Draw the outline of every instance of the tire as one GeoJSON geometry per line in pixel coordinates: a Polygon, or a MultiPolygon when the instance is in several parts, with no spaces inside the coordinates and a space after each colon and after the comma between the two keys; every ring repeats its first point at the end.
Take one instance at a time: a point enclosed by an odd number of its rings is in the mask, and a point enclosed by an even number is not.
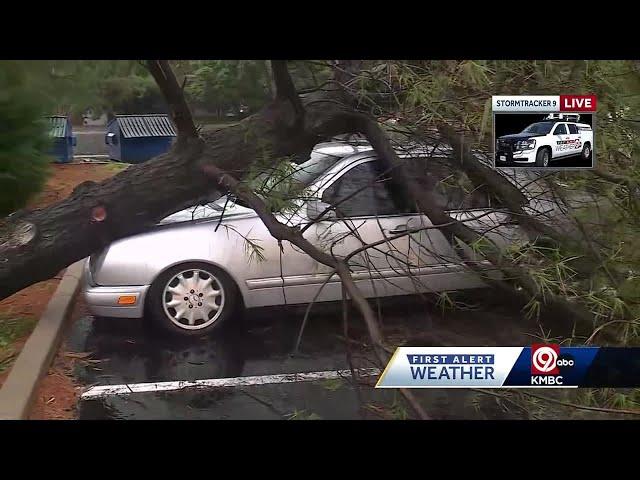
{"type": "Polygon", "coordinates": [[[550,158],[550,154],[549,149],[545,148],[540,148],[542,149],[539,149],[536,155],[535,166],[538,167],[547,167],[549,163],[550,158]]]}
{"type": "Polygon", "coordinates": [[[591,150],[591,146],[588,142],[584,144],[582,152],[582,159],[585,160],[589,160],[591,156],[592,151],[591,150]]]}
{"type": "Polygon", "coordinates": [[[173,267],[160,274],[153,283],[147,295],[147,309],[149,318],[154,326],[173,335],[183,336],[203,336],[219,330],[236,311],[239,297],[237,287],[229,275],[218,267],[202,262],[188,262],[173,267]],[[168,290],[173,289],[173,293],[168,290]]]}

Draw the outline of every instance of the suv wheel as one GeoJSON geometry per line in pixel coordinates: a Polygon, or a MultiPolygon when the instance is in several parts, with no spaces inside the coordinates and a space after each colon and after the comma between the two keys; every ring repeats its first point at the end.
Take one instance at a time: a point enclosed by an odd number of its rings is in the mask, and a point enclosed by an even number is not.
{"type": "Polygon", "coordinates": [[[537,152],[536,157],[535,166],[542,167],[547,167],[549,163],[550,155],[549,150],[545,148],[542,148],[537,152]]]}
{"type": "Polygon", "coordinates": [[[588,160],[590,158],[591,154],[591,148],[589,143],[585,143],[585,144],[583,147],[582,153],[582,157],[584,160],[588,160]]]}

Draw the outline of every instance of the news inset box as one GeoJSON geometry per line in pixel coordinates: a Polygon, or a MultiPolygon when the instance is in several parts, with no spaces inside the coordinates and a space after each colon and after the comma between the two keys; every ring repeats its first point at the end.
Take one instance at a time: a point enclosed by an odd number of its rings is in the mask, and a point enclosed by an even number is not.
{"type": "Polygon", "coordinates": [[[597,99],[595,95],[524,95],[519,96],[492,96],[494,144],[493,161],[496,168],[562,169],[566,170],[594,168],[595,162],[595,114],[597,107],[597,99]]]}

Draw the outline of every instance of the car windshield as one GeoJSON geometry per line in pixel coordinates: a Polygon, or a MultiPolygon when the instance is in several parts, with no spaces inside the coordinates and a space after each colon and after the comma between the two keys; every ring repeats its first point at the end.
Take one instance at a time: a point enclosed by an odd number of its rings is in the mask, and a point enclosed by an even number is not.
{"type": "MultiPolygon", "coordinates": [[[[299,184],[300,191],[312,185],[314,181],[339,161],[345,155],[334,155],[318,152],[312,152],[309,160],[301,164],[293,166],[291,177],[293,183],[299,184]]],[[[270,185],[269,178],[270,174],[265,173],[256,177],[256,183],[261,184],[267,189],[275,187],[283,183],[276,180],[275,185],[270,185]]],[[[243,206],[248,207],[243,201],[234,197],[235,202],[243,206]]]]}
{"type": "Polygon", "coordinates": [[[305,187],[309,187],[316,179],[339,161],[344,156],[340,155],[334,155],[317,152],[313,152],[309,160],[297,166],[293,175],[294,180],[300,183],[305,187]]]}
{"type": "Polygon", "coordinates": [[[520,133],[527,133],[542,134],[546,135],[550,132],[554,124],[553,122],[538,122],[530,125],[520,133]]]}

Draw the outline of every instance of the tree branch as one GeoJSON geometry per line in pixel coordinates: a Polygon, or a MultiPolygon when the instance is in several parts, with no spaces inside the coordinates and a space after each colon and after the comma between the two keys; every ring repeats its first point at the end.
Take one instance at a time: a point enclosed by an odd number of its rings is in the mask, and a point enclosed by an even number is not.
{"type": "Polygon", "coordinates": [[[191,112],[184,96],[183,88],[179,85],[175,76],[167,60],[148,60],[146,63],[148,69],[155,80],[170,108],[178,133],[179,141],[190,137],[197,138],[198,132],[192,117],[191,112]]]}
{"type": "Polygon", "coordinates": [[[627,187],[630,193],[637,199],[640,195],[640,187],[637,182],[630,178],[625,176],[619,175],[603,170],[600,168],[596,168],[590,171],[592,174],[605,180],[612,183],[627,187]]]}
{"type": "Polygon", "coordinates": [[[304,119],[305,112],[301,101],[296,89],[288,68],[286,60],[272,60],[271,62],[273,79],[275,88],[275,101],[289,101],[293,106],[295,113],[295,122],[294,126],[301,127],[304,119]]]}
{"type": "MultiPolygon", "coordinates": [[[[332,256],[320,250],[303,237],[299,228],[286,226],[277,220],[259,197],[227,173],[213,165],[203,164],[202,169],[204,173],[247,203],[256,212],[271,234],[278,241],[288,241],[319,262],[335,269],[344,287],[362,315],[368,330],[376,356],[381,365],[388,363],[390,357],[386,351],[384,343],[384,338],[374,312],[368,302],[351,277],[348,265],[344,260],[332,256]]],[[[429,417],[411,392],[401,388],[401,392],[407,401],[421,419],[429,419],[429,417]]]]}
{"type": "Polygon", "coordinates": [[[547,225],[526,213],[523,208],[528,202],[526,196],[510,182],[492,169],[482,164],[471,151],[470,145],[465,145],[461,137],[451,126],[441,122],[437,128],[444,142],[451,146],[455,155],[459,155],[462,167],[473,179],[475,184],[487,184],[491,190],[507,207],[514,216],[515,220],[525,228],[530,236],[544,235],[552,239],[558,244],[566,243],[566,238],[547,225]]]}
{"type": "MultiPolygon", "coordinates": [[[[438,225],[444,235],[454,248],[458,249],[456,238],[469,246],[481,241],[487,247],[482,250],[482,255],[501,271],[508,282],[485,279],[489,283],[511,291],[516,298],[522,297],[525,292],[529,299],[535,299],[559,313],[563,320],[571,319],[576,328],[579,333],[585,333],[593,330],[593,317],[585,308],[578,304],[569,302],[566,298],[547,292],[543,292],[526,270],[516,265],[511,264],[504,258],[501,249],[488,239],[460,221],[449,216],[438,202],[431,188],[418,184],[405,171],[404,166],[384,132],[376,122],[365,115],[358,113],[344,113],[341,118],[352,130],[364,134],[376,152],[382,168],[393,172],[392,179],[398,192],[403,192],[416,203],[422,213],[426,215],[433,225],[438,225]]],[[[472,269],[477,270],[476,265],[467,262],[472,269]]]]}

